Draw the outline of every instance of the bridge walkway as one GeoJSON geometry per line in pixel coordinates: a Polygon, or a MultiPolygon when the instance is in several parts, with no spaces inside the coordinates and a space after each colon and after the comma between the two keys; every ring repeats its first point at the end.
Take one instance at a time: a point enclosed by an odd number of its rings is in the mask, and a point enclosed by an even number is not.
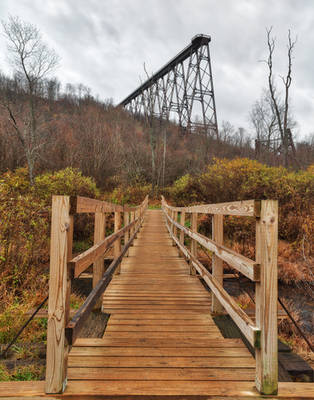
{"type": "Polygon", "coordinates": [[[147,210],[142,228],[139,232],[133,246],[129,248],[129,256],[123,258],[120,274],[114,276],[103,296],[103,311],[110,314],[109,321],[102,338],[79,338],[75,340],[67,358],[67,384],[63,393],[55,394],[45,394],[45,381],[13,382],[0,382],[0,398],[67,398],[84,400],[141,398],[146,399],[163,399],[167,398],[186,399],[229,399],[274,398],[289,399],[314,398],[314,389],[312,384],[293,382],[279,382],[278,395],[261,396],[255,386],[255,361],[240,339],[224,339],[210,315],[211,293],[205,289],[198,276],[190,275],[189,265],[178,253],[178,248],[173,246],[161,210],[147,210]]]}
{"type": "Polygon", "coordinates": [[[160,210],[147,210],[144,224],[127,257],[122,262],[120,275],[115,276],[107,289],[103,298],[103,311],[111,315],[103,339],[78,339],[73,347],[69,356],[68,374],[69,384],[73,381],[97,381],[110,394],[130,395],[177,394],[193,394],[201,381],[207,388],[212,380],[218,385],[225,386],[227,380],[232,386],[239,381],[253,382],[255,374],[255,361],[240,339],[224,339],[210,315],[211,294],[204,287],[197,276],[190,275],[189,267],[185,260],[178,255],[178,249],[172,245],[160,210]]]}

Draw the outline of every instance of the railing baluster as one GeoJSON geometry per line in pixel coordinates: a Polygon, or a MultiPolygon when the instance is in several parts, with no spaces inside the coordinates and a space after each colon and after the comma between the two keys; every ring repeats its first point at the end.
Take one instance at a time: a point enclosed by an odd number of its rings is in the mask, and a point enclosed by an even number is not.
{"type": "Polygon", "coordinates": [[[67,196],[53,196],[52,201],[51,240],[50,247],[50,269],[49,290],[48,313],[47,344],[46,369],[46,376],[45,389],[46,393],[63,393],[66,383],[67,357],[66,350],[65,329],[69,307],[69,301],[70,297],[68,292],[69,286],[69,281],[67,263],[69,258],[67,253],[73,251],[67,247],[72,243],[68,236],[72,233],[70,213],[70,198],[67,196]]]}
{"type": "MultiPolygon", "coordinates": [[[[175,211],[173,213],[173,218],[177,223],[178,221],[178,213],[179,212],[175,211]]],[[[174,224],[173,228],[173,232],[175,237],[177,237],[177,228],[174,224]]]]}
{"type": "MultiPolygon", "coordinates": [[[[198,229],[198,213],[193,213],[195,212],[191,213],[191,229],[192,231],[197,233],[198,229]]],[[[193,239],[191,239],[191,254],[195,257],[197,258],[197,241],[193,239]]],[[[194,267],[191,264],[190,267],[190,271],[191,275],[196,275],[196,271],[194,267]]]]}
{"type": "MultiPolygon", "coordinates": [[[[223,244],[223,215],[216,214],[212,216],[212,238],[215,242],[219,244],[223,244]]],[[[223,260],[219,257],[213,253],[212,258],[212,274],[214,278],[218,281],[221,286],[223,286],[223,260]]],[[[212,312],[217,314],[222,313],[224,309],[214,294],[212,292],[212,312]]]]}
{"type": "MultiPolygon", "coordinates": [[[[119,231],[121,227],[121,212],[119,211],[114,213],[114,231],[115,233],[119,231]]],[[[118,238],[114,243],[114,259],[116,259],[119,255],[121,251],[121,238],[118,238]]],[[[119,274],[121,269],[120,264],[116,270],[116,274],[119,274]]]]}
{"type": "MultiPolygon", "coordinates": [[[[126,226],[130,223],[129,218],[130,220],[130,213],[128,211],[124,211],[124,226],[126,226]]],[[[124,237],[124,243],[125,245],[128,241],[130,237],[130,232],[128,231],[126,231],[124,237]]],[[[127,252],[125,256],[127,257],[129,252],[127,252]]]]}
{"type": "MultiPolygon", "coordinates": [[[[181,212],[180,221],[181,225],[185,226],[185,212],[183,211],[181,212]]],[[[180,242],[183,246],[184,244],[184,233],[181,229],[180,231],[180,242]]]]}
{"type": "Polygon", "coordinates": [[[278,202],[271,200],[261,200],[261,206],[260,217],[256,219],[256,261],[260,263],[261,271],[260,282],[256,282],[255,296],[256,300],[256,326],[261,329],[260,348],[256,349],[256,385],[258,390],[264,394],[276,394],[278,389],[278,353],[277,330],[277,299],[278,295],[277,280],[277,258],[278,224],[278,202]]]}
{"type": "MultiPolygon", "coordinates": [[[[135,212],[133,211],[131,211],[130,216],[130,222],[133,222],[135,218],[135,212]]],[[[135,227],[132,227],[131,232],[131,236],[132,236],[135,230],[135,227]]]]}
{"type": "MultiPolygon", "coordinates": [[[[74,220],[74,216],[70,214],[69,219],[69,227],[67,231],[67,262],[69,262],[72,258],[73,242],[74,220]]],[[[72,272],[68,263],[67,266],[67,288],[66,309],[66,323],[68,323],[70,318],[70,298],[71,292],[72,276],[72,272]]]]}
{"type": "MultiPolygon", "coordinates": [[[[105,239],[105,235],[106,217],[105,213],[101,212],[97,212],[95,213],[94,232],[94,244],[96,244],[105,239]]],[[[102,255],[98,260],[94,262],[93,267],[93,288],[94,288],[102,277],[104,272],[104,258],[102,255]]]]}

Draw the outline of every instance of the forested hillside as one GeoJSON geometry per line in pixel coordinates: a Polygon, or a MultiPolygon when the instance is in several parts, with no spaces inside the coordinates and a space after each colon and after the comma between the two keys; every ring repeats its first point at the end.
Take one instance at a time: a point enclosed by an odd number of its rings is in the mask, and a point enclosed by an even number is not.
{"type": "MultiPolygon", "coordinates": [[[[102,102],[91,95],[89,90],[82,85],[74,86],[69,84],[62,92],[60,83],[56,79],[43,81],[36,89],[34,100],[34,111],[36,119],[36,135],[33,145],[34,175],[70,167],[79,169],[83,174],[94,178],[100,188],[112,189],[118,185],[127,185],[136,183],[149,184],[154,176],[154,185],[158,187],[167,186],[184,174],[203,172],[214,157],[225,158],[246,157],[254,159],[256,155],[254,141],[242,128],[236,129],[229,123],[224,122],[219,131],[219,139],[201,134],[183,133],[175,123],[161,123],[155,120],[153,129],[146,125],[144,120],[136,120],[121,108],[114,107],[111,101],[102,102]],[[152,164],[152,152],[154,156],[154,172],[152,164]]],[[[17,127],[22,130],[30,124],[29,94],[25,86],[25,82],[17,77],[13,79],[0,75],[0,172],[27,166],[27,149],[30,145],[26,139],[22,139],[17,132],[17,127]]],[[[297,157],[303,168],[307,168],[314,157],[314,143],[308,142],[296,143],[297,157]]],[[[272,165],[278,165],[282,160],[266,149],[261,156],[262,162],[266,160],[272,165]]]]}

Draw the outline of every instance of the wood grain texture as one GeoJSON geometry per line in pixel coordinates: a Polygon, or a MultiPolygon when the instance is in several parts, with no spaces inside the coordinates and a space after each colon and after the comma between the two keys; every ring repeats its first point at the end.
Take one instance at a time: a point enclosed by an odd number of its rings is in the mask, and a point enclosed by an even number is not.
{"type": "MultiPolygon", "coordinates": [[[[213,241],[219,245],[223,245],[223,215],[216,214],[212,216],[212,237],[213,241]]],[[[223,288],[223,260],[214,253],[212,257],[212,275],[223,288]]],[[[220,314],[224,311],[223,307],[213,292],[212,297],[212,312],[216,314],[220,314]]]]}
{"type": "Polygon", "coordinates": [[[49,289],[48,312],[47,343],[46,378],[46,382],[45,387],[46,393],[59,393],[63,391],[65,378],[66,368],[65,334],[66,314],[69,309],[66,303],[69,299],[69,295],[67,295],[68,283],[68,271],[67,267],[69,238],[67,232],[70,228],[71,224],[69,212],[70,212],[70,200],[68,196],[53,196],[52,201],[51,233],[50,254],[50,270],[49,289]]]}
{"type": "MultiPolygon", "coordinates": [[[[95,214],[94,221],[94,245],[96,245],[105,239],[106,217],[105,213],[100,212],[96,212],[95,214]]],[[[94,263],[93,266],[93,288],[94,288],[102,277],[104,272],[104,258],[102,254],[94,263]]]]}
{"type": "Polygon", "coordinates": [[[124,207],[123,206],[108,202],[84,197],[80,196],[77,196],[76,201],[76,212],[79,213],[94,213],[98,212],[99,213],[114,212],[118,211],[122,212],[124,211],[124,207]]]}
{"type": "Polygon", "coordinates": [[[260,216],[260,201],[256,200],[251,200],[230,202],[214,204],[209,204],[199,205],[184,207],[173,207],[168,205],[162,195],[162,201],[164,206],[168,207],[170,210],[179,212],[183,211],[187,213],[192,213],[224,215],[250,216],[260,216]]]}
{"type": "MultiPolygon", "coordinates": [[[[118,233],[121,228],[122,223],[121,216],[121,212],[117,211],[114,214],[114,232],[117,233],[118,233]]],[[[119,257],[121,250],[121,237],[119,237],[115,240],[114,245],[114,256],[115,260],[118,256],[119,257]]],[[[120,264],[116,270],[116,274],[119,274],[120,272],[120,264]]]]}
{"type": "MultiPolygon", "coordinates": [[[[180,214],[180,224],[183,226],[185,226],[185,219],[186,215],[185,211],[182,211],[180,214]]],[[[184,231],[180,230],[180,243],[183,244],[184,244],[184,231]]]]}
{"type": "MultiPolygon", "coordinates": [[[[128,225],[130,222],[130,212],[124,211],[124,215],[123,220],[124,227],[128,225]]],[[[130,231],[128,229],[125,233],[124,238],[124,243],[127,243],[129,239],[130,235],[130,231]]],[[[128,251],[126,254],[126,258],[128,255],[128,251]]]]}
{"type": "Polygon", "coordinates": [[[256,227],[256,258],[261,266],[261,279],[259,283],[256,283],[256,323],[261,331],[261,339],[260,348],[256,352],[256,385],[260,392],[266,394],[273,394],[277,393],[278,377],[278,352],[277,329],[277,308],[278,288],[277,265],[278,218],[278,202],[271,200],[262,200],[260,216],[257,220],[256,227]]]}
{"type": "MultiPolygon", "coordinates": [[[[110,381],[100,380],[78,380],[69,381],[66,391],[62,395],[58,395],[58,398],[65,398],[80,400],[95,400],[105,396],[111,399],[116,398],[121,400],[133,396],[147,396],[169,396],[166,398],[182,399],[182,396],[195,400],[196,396],[201,400],[218,398],[221,400],[230,399],[235,400],[246,400],[254,398],[261,398],[251,381],[246,381],[238,382],[233,380],[229,381],[196,381],[191,380],[181,381],[164,381],[134,380],[115,380],[110,381]]],[[[14,382],[0,382],[0,398],[22,399],[24,396],[35,399],[37,395],[41,398],[50,399],[50,396],[44,396],[44,381],[16,381],[14,382]]],[[[284,382],[279,384],[278,396],[271,398],[273,399],[314,399],[314,389],[313,384],[293,382],[284,382]]]]}

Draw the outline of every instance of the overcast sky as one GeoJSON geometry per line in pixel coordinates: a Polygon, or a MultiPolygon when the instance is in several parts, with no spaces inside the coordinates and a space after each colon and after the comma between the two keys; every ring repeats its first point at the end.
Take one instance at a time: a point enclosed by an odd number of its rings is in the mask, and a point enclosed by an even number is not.
{"type": "MultiPolygon", "coordinates": [[[[274,69],[280,86],[280,75],[285,75],[287,67],[286,46],[288,28],[298,37],[293,63],[293,79],[291,87],[291,101],[294,118],[298,121],[300,136],[303,137],[314,131],[314,0],[44,0],[0,0],[0,17],[5,21],[10,13],[36,25],[41,31],[45,39],[61,57],[61,63],[55,74],[62,83],[82,83],[91,88],[94,95],[98,94],[101,99],[112,98],[115,104],[119,102],[137,87],[144,76],[143,69],[144,61],[149,72],[154,72],[186,46],[195,34],[202,33],[212,35],[211,53],[218,123],[227,120],[237,127],[241,126],[250,130],[248,115],[254,101],[260,97],[263,87],[267,87],[267,72],[266,65],[258,61],[267,58],[266,27],[273,26],[273,32],[277,39],[274,69]]],[[[5,56],[6,48],[4,38],[0,37],[0,70],[9,72],[5,56]]]]}

